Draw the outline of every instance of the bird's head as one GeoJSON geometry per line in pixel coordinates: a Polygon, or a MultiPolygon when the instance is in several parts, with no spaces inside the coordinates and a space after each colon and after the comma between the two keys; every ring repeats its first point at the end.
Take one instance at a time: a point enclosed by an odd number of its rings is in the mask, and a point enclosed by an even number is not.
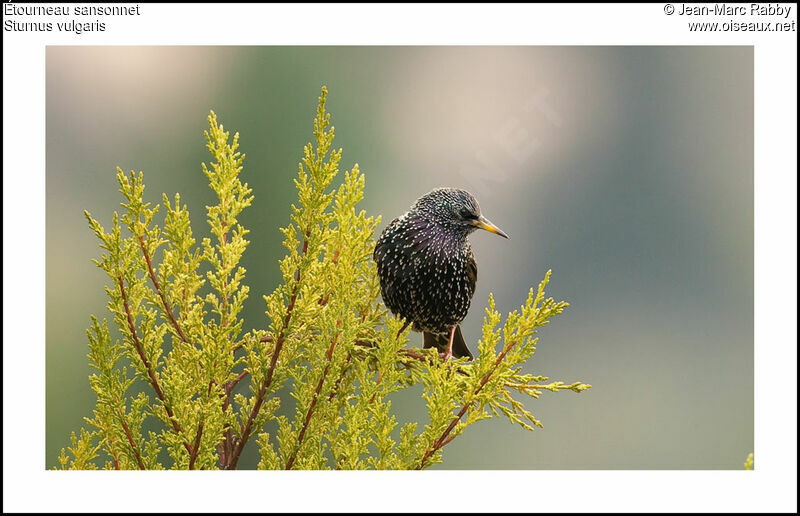
{"type": "Polygon", "coordinates": [[[508,235],[482,215],[478,202],[473,195],[464,190],[451,188],[437,188],[419,198],[413,205],[412,210],[425,215],[432,220],[450,230],[465,236],[477,229],[483,229],[509,239],[508,235]]]}

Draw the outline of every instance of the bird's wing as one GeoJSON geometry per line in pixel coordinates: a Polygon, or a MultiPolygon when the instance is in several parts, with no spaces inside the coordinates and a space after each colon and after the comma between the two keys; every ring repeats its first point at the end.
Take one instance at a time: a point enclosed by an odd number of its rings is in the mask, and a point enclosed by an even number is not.
{"type": "Polygon", "coordinates": [[[471,247],[468,254],[467,264],[466,266],[470,296],[471,297],[475,290],[477,281],[477,264],[473,253],[472,252],[471,247]]]}

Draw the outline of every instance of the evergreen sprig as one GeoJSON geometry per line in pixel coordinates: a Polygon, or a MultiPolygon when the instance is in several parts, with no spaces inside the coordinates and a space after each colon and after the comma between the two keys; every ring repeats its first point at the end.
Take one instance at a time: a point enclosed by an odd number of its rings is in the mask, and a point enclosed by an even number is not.
{"type": "Polygon", "coordinates": [[[265,299],[266,328],[246,331],[240,313],[249,294],[241,259],[249,243],[238,217],[254,200],[251,189],[240,180],[245,156],[239,152],[239,135],[225,131],[212,110],[205,136],[213,162],[202,167],[218,203],[205,209],[210,232],[198,245],[191,228],[188,208],[177,193],[172,201],[164,194],[165,215],[162,228],[153,222],[160,208],[144,201],[143,173],[116,171],[123,201],[121,215],[115,212],[108,231],[86,211],[85,215],[104,252],[94,262],[109,275],[107,307],[123,338],[113,342],[107,323],[92,316],[89,331],[90,386],[98,397],[92,417],[85,420],[92,430],[81,429],[58,459],[62,469],[97,469],[101,460],[105,469],[235,469],[248,442],[256,441],[260,454],[259,469],[423,469],[442,461],[443,448],[471,424],[500,415],[528,430],[543,426],[516,396],[539,397],[543,391],[583,391],[591,387],[581,382],[567,384],[521,371],[537,347],[536,331],[569,305],[544,297],[550,271],[521,307],[502,319],[490,294],[476,360],[441,360],[434,350],[407,349],[409,330],[383,307],[373,256],[375,231],[380,221],[356,206],[364,197],[364,176],[355,164],[335,187],[343,149],[333,149],[334,129],[325,108],[327,91],[323,86],[314,123],[314,142],[305,146],[295,183],[298,194],[287,227],[281,228],[287,255],[278,263],[284,281],[265,299]],[[430,421],[420,430],[417,422],[400,425],[392,411],[391,394],[421,383],[430,421]],[[292,398],[290,416],[276,414],[283,401],[277,392],[286,386],[292,398]],[[148,417],[160,421],[160,432],[142,432],[148,417]],[[240,381],[249,384],[249,395],[232,393],[240,381]],[[150,394],[131,394],[142,383],[150,394]],[[273,420],[275,436],[263,430],[273,420]]]}

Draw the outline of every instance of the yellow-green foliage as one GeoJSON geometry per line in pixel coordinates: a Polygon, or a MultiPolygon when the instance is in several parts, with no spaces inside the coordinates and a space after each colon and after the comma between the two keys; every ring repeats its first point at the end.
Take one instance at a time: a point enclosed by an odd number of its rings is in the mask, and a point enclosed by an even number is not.
{"type": "Polygon", "coordinates": [[[123,212],[115,215],[108,231],[86,211],[85,215],[104,252],[95,263],[109,275],[107,307],[123,338],[112,342],[107,322],[92,318],[89,336],[90,384],[98,399],[93,415],[59,459],[63,469],[106,469],[235,469],[244,448],[252,441],[258,442],[261,469],[423,469],[442,460],[442,448],[476,421],[501,415],[529,430],[542,425],[513,394],[537,397],[545,390],[581,392],[591,386],[579,382],[568,384],[521,372],[522,365],[534,354],[537,330],[568,305],[543,296],[550,271],[521,307],[502,321],[490,296],[476,361],[441,360],[433,350],[407,349],[408,331],[398,334],[404,322],[388,314],[382,304],[372,253],[378,220],[356,207],[363,198],[364,176],[355,165],[335,188],[342,151],[331,149],[335,131],[325,110],[326,91],[323,87],[314,124],[314,144],[306,145],[295,183],[299,198],[291,208],[291,223],[282,230],[287,255],[279,263],[284,282],[266,297],[266,328],[243,331],[242,306],[249,293],[244,269],[238,265],[249,242],[237,218],[254,200],[251,189],[240,180],[244,155],[238,152],[238,133],[231,138],[211,111],[206,143],[214,161],[203,169],[219,203],[206,209],[210,235],[198,245],[191,230],[188,210],[176,193],[173,203],[164,195],[165,216],[162,228],[153,222],[160,207],[144,202],[143,174],[118,172],[123,212]],[[426,424],[408,423],[400,428],[391,408],[391,393],[421,383],[430,418],[426,424]],[[275,416],[282,400],[276,392],[287,387],[295,404],[292,417],[275,416]],[[148,417],[160,421],[159,432],[142,430],[148,417]],[[232,393],[241,381],[250,385],[248,395],[232,393]],[[144,383],[148,394],[129,394],[136,383],[144,383]],[[269,421],[275,421],[275,436],[263,431],[269,421]]]}

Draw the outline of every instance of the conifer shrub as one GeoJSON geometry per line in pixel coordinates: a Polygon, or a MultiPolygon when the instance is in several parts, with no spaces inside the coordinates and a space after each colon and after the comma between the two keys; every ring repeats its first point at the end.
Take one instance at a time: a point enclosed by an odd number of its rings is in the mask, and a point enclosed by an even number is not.
{"type": "Polygon", "coordinates": [[[528,430],[543,426],[518,398],[537,398],[545,391],[584,391],[591,386],[580,382],[567,383],[521,372],[536,350],[538,330],[569,305],[544,296],[550,270],[518,309],[502,318],[490,294],[476,359],[441,360],[434,349],[407,349],[409,330],[383,307],[372,252],[379,219],[356,207],[363,198],[365,176],[355,164],[342,178],[338,170],[343,150],[333,148],[334,130],[325,107],[327,92],[323,86],[313,127],[314,143],[306,144],[295,181],[297,195],[287,227],[281,228],[286,255],[278,264],[284,281],[271,293],[264,296],[265,318],[255,325],[260,329],[246,329],[240,313],[250,293],[240,261],[249,243],[239,217],[254,201],[253,191],[241,179],[245,155],[239,152],[239,135],[226,132],[212,110],[205,135],[212,162],[201,167],[219,202],[205,209],[209,233],[198,242],[192,230],[188,209],[178,194],[155,206],[145,201],[143,173],[116,171],[123,200],[108,229],[86,211],[88,225],[97,236],[103,253],[94,261],[107,275],[108,313],[121,338],[112,339],[108,320],[91,316],[88,358],[93,371],[88,381],[97,398],[95,410],[59,457],[61,469],[237,469],[244,448],[256,445],[260,454],[259,469],[424,469],[441,462],[444,447],[475,422],[499,416],[528,430]],[[392,411],[391,394],[421,384],[429,421],[400,425],[392,411]],[[292,417],[276,414],[282,402],[294,404],[292,417]],[[292,399],[277,394],[283,388],[292,399]],[[269,422],[274,434],[264,431],[269,422]]]}

